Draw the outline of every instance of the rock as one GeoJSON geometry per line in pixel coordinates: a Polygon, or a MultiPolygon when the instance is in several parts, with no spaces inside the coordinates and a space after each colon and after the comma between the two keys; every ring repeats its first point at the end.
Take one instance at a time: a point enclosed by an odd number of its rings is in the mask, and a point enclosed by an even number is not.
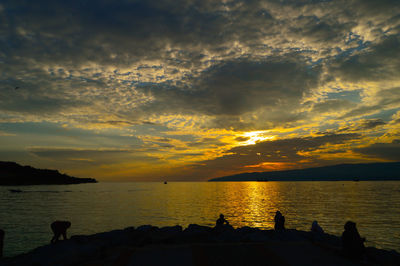
{"type": "Polygon", "coordinates": [[[143,226],[139,226],[136,230],[142,232],[157,231],[159,228],[155,226],[149,225],[141,225],[143,226]]]}
{"type": "Polygon", "coordinates": [[[246,226],[244,227],[243,227],[235,229],[235,231],[241,234],[244,234],[256,232],[262,231],[261,230],[257,228],[254,228],[246,226]]]}
{"type": "MultiPolygon", "coordinates": [[[[248,256],[256,264],[263,264],[269,258],[275,258],[275,265],[360,265],[361,261],[352,261],[340,255],[340,237],[320,233],[317,240],[311,232],[288,230],[277,232],[273,230],[261,230],[254,228],[246,227],[235,229],[228,227],[222,230],[216,230],[210,227],[191,224],[184,231],[180,225],[159,228],[151,225],[140,226],[136,229],[132,227],[90,235],[76,235],[67,240],[40,247],[26,254],[0,260],[0,265],[10,266],[29,265],[49,266],[54,265],[130,265],[130,261],[141,258],[145,261],[150,257],[162,258],[154,260],[166,264],[176,262],[184,252],[188,261],[204,262],[202,258],[207,257],[210,263],[216,258],[221,259],[232,264],[237,263],[236,259],[248,256]]],[[[395,251],[389,251],[368,247],[366,253],[365,264],[391,266],[400,265],[400,254],[395,251]]]]}
{"type": "Polygon", "coordinates": [[[212,229],[211,227],[196,225],[198,224],[190,224],[184,231],[185,234],[198,234],[209,233],[213,230],[212,229]]]}
{"type": "Polygon", "coordinates": [[[400,254],[395,251],[391,251],[383,250],[372,247],[367,247],[366,250],[367,257],[375,264],[379,265],[390,266],[396,266],[400,265],[400,254]]]}
{"type": "Polygon", "coordinates": [[[241,240],[245,242],[253,242],[257,243],[260,242],[264,242],[271,241],[272,239],[269,233],[265,231],[263,231],[259,230],[261,231],[256,231],[248,233],[242,236],[241,240]]]}
{"type": "MultiPolygon", "coordinates": [[[[153,243],[164,243],[166,244],[179,243],[181,239],[182,229],[182,227],[178,225],[174,226],[169,226],[160,228],[156,231],[151,232],[148,236],[150,238],[150,242],[153,243]]],[[[146,240],[149,241],[149,239],[146,240]]]]}
{"type": "Polygon", "coordinates": [[[191,224],[183,231],[182,236],[182,241],[186,243],[190,242],[194,243],[205,242],[215,242],[217,241],[215,236],[211,234],[213,230],[211,227],[196,225],[198,224],[191,224]]]}
{"type": "Polygon", "coordinates": [[[132,226],[130,227],[128,227],[124,229],[124,231],[129,232],[134,232],[135,230],[136,229],[132,226]]]}
{"type": "Polygon", "coordinates": [[[88,236],[84,235],[74,235],[70,237],[70,240],[79,244],[83,244],[88,242],[90,241],[88,236]]]}
{"type": "Polygon", "coordinates": [[[165,233],[172,234],[176,234],[182,232],[182,226],[178,225],[174,226],[168,226],[160,228],[160,232],[165,233]]]}

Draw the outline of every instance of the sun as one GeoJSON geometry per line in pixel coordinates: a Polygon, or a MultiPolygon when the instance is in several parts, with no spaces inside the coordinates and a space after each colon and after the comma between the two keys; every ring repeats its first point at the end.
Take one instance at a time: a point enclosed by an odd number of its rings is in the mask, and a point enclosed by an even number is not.
{"type": "Polygon", "coordinates": [[[263,130],[265,131],[256,131],[246,132],[242,134],[241,133],[241,137],[248,139],[239,144],[244,146],[247,145],[257,144],[255,143],[267,140],[272,140],[276,138],[276,136],[272,136],[268,134],[270,132],[267,130],[263,130]]]}

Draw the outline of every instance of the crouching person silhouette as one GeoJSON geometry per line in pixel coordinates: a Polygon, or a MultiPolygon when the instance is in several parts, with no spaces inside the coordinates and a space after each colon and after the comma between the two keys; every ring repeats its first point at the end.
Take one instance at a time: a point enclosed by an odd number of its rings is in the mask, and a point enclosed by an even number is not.
{"type": "Polygon", "coordinates": [[[71,226],[71,222],[67,221],[56,221],[51,224],[51,228],[52,230],[54,235],[52,239],[51,238],[51,243],[54,243],[58,241],[61,235],[62,235],[64,240],[68,239],[67,238],[66,232],[69,227],[71,226]]]}

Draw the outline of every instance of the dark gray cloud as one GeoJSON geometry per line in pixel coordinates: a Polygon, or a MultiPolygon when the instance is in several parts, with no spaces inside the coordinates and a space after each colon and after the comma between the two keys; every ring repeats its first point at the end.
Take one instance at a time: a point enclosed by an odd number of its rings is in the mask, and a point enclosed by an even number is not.
{"type": "Polygon", "coordinates": [[[294,24],[289,30],[298,38],[304,38],[310,41],[318,43],[336,43],[336,45],[341,46],[344,41],[349,33],[356,24],[355,22],[350,22],[344,23],[330,17],[304,16],[300,16],[294,20],[294,24]]]}
{"type": "Polygon", "coordinates": [[[201,49],[207,48],[214,49],[233,40],[253,40],[263,33],[264,28],[271,28],[269,21],[272,20],[267,11],[260,12],[260,7],[254,2],[247,5],[226,4],[209,1],[200,2],[188,1],[163,1],[159,2],[139,1],[96,1],[95,3],[83,1],[43,1],[34,5],[27,1],[4,1],[5,16],[2,31],[8,37],[5,46],[8,50],[8,55],[12,57],[34,57],[40,61],[76,64],[89,61],[105,64],[129,65],[134,60],[138,58],[157,58],[168,56],[167,45],[178,51],[183,48],[201,45],[201,49]],[[260,22],[265,25],[260,29],[260,22]],[[230,7],[231,13],[225,10],[230,7]],[[259,15],[253,16],[258,11],[259,15]]]}
{"type": "Polygon", "coordinates": [[[354,103],[348,100],[344,99],[329,99],[324,101],[314,104],[312,108],[312,112],[319,113],[324,113],[328,112],[337,111],[350,108],[354,106],[354,103]]]}
{"type": "Polygon", "coordinates": [[[5,38],[1,39],[3,50],[7,55],[7,62],[22,63],[24,59],[31,59],[35,61],[57,63],[73,66],[88,62],[117,66],[128,65],[139,59],[162,59],[179,64],[199,65],[205,51],[230,53],[234,41],[247,45],[253,49],[283,49],[280,45],[293,44],[295,49],[300,47],[302,40],[298,43],[296,39],[307,39],[322,44],[329,45],[329,49],[335,48],[352,30],[360,18],[368,16],[390,15],[398,4],[387,1],[378,4],[364,1],[236,1],[159,1],[155,2],[141,1],[55,1],[42,0],[33,5],[28,1],[3,1],[2,24],[0,30],[5,38]],[[263,45],[266,38],[271,39],[271,44],[263,45]],[[343,5],[349,9],[343,10],[343,5]]]}
{"type": "Polygon", "coordinates": [[[226,62],[204,71],[200,76],[191,82],[191,87],[186,88],[151,85],[141,88],[144,94],[149,94],[155,96],[155,101],[145,107],[144,111],[148,112],[163,113],[204,114],[216,117],[211,127],[247,127],[260,121],[251,122],[247,125],[240,124],[239,116],[244,114],[262,109],[264,113],[258,113],[265,123],[264,115],[268,115],[269,120],[282,122],[289,121],[296,116],[296,112],[304,95],[308,94],[312,88],[317,87],[320,70],[318,67],[312,67],[304,62],[303,58],[296,56],[287,56],[270,58],[263,61],[255,62],[244,60],[226,62]]]}
{"type": "Polygon", "coordinates": [[[204,138],[199,139],[201,140],[191,142],[186,145],[189,147],[213,147],[224,146],[227,144],[222,142],[217,138],[212,138],[206,137],[204,138]]]}
{"type": "Polygon", "coordinates": [[[203,96],[207,102],[213,103],[214,106],[205,106],[205,111],[217,114],[239,114],[250,111],[254,111],[261,107],[272,108],[279,106],[285,106],[289,104],[297,103],[309,90],[317,85],[319,74],[319,68],[312,68],[308,65],[302,62],[301,58],[272,58],[262,62],[230,62],[210,70],[200,77],[201,81],[199,85],[201,96],[203,96]]]}
{"type": "MultiPolygon", "coordinates": [[[[345,42],[347,36],[373,5],[374,12],[368,16],[381,16],[394,8],[395,2],[385,1],[379,4],[361,1],[227,1],[162,1],[158,2],[140,1],[49,1],[43,0],[34,5],[29,1],[3,1],[2,6],[0,31],[4,37],[0,39],[0,59],[2,63],[2,79],[8,87],[20,86],[28,91],[22,99],[9,92],[2,92],[0,106],[3,110],[19,112],[55,113],[88,106],[92,113],[102,107],[107,110],[117,105],[113,113],[122,120],[133,123],[144,120],[135,116],[145,116],[151,109],[153,113],[188,112],[198,112],[215,117],[214,124],[209,126],[224,127],[226,119],[219,119],[224,115],[231,116],[230,121],[241,120],[237,116],[263,107],[268,117],[260,114],[263,120],[294,121],[302,117],[294,111],[303,95],[316,85],[319,78],[317,67],[311,68],[307,57],[321,49],[332,49],[345,42]],[[141,111],[135,104],[125,104],[125,98],[143,105],[148,94],[138,95],[135,91],[147,91],[147,87],[156,99],[141,111]],[[139,72],[145,68],[159,67],[163,71],[150,82],[140,82],[145,74],[139,72]],[[131,69],[123,82],[117,68],[132,67],[133,63],[136,69],[131,69]],[[112,76],[100,73],[110,66],[114,72],[112,76]],[[105,69],[80,69],[94,64],[105,69]],[[146,61],[158,60],[159,66],[147,65],[146,61]],[[318,49],[309,43],[304,47],[306,40],[318,44],[318,49]],[[125,89],[124,93],[113,91],[116,87],[125,89]],[[298,53],[297,59],[289,54],[294,51],[298,53]],[[347,12],[342,9],[344,2],[348,8],[347,12]],[[54,65],[54,70],[43,70],[54,65]],[[88,91],[87,88],[94,88],[99,91],[88,91]],[[179,76],[169,78],[173,72],[179,76]]],[[[358,72],[388,64],[376,61],[388,48],[390,56],[398,41],[395,37],[390,36],[379,44],[373,44],[369,50],[347,60],[345,56],[333,68],[338,74],[356,77],[358,72]],[[371,58],[371,53],[378,53],[363,66],[364,58],[371,58]],[[360,70],[354,70],[353,65],[358,65],[360,70]]],[[[257,120],[241,123],[231,123],[234,128],[256,128],[257,120]]]]}
{"type": "Polygon", "coordinates": [[[375,128],[387,124],[381,119],[370,119],[366,120],[362,120],[359,129],[362,130],[367,130],[375,128]]]}
{"type": "MultiPolygon", "coordinates": [[[[103,147],[109,147],[113,145],[123,145],[131,147],[138,147],[144,144],[138,137],[131,135],[122,135],[115,132],[99,131],[98,132],[91,130],[63,127],[59,124],[42,122],[42,123],[26,123],[0,123],[0,130],[13,135],[21,134],[22,136],[30,135],[31,141],[37,145],[43,145],[39,143],[38,137],[45,137],[39,141],[41,143],[45,143],[58,138],[60,140],[64,139],[63,145],[70,144],[72,138],[80,144],[89,143],[101,143],[103,147]],[[31,140],[35,139],[35,141],[31,140]]],[[[24,139],[23,143],[30,142],[30,139],[24,139]]]]}
{"type": "Polygon", "coordinates": [[[41,95],[36,95],[32,93],[20,93],[20,91],[12,91],[7,93],[0,92],[0,110],[13,112],[18,113],[38,114],[40,115],[47,114],[51,114],[62,111],[68,112],[73,108],[83,107],[88,105],[88,103],[76,101],[71,102],[67,99],[60,97],[56,97],[41,95]]]}
{"type": "Polygon", "coordinates": [[[398,13],[397,11],[400,9],[400,3],[396,0],[384,0],[380,1],[370,0],[354,0],[350,2],[354,5],[352,6],[358,8],[356,14],[359,16],[363,16],[371,18],[372,17],[376,16],[385,15],[383,14],[389,15],[389,21],[392,15],[393,16],[397,17],[398,13]]]}
{"type": "Polygon", "coordinates": [[[394,161],[400,161],[400,140],[399,139],[395,140],[394,140],[390,143],[375,143],[366,147],[354,149],[355,152],[360,153],[369,157],[383,159],[394,161]]]}
{"type": "Polygon", "coordinates": [[[151,162],[156,163],[159,159],[155,156],[149,156],[139,150],[129,149],[110,148],[106,149],[95,149],[73,148],[40,147],[28,147],[27,150],[30,154],[34,155],[42,159],[51,160],[59,164],[62,162],[69,165],[84,164],[97,165],[106,164],[110,165],[116,163],[136,161],[135,160],[143,162],[151,162]]]}
{"type": "Polygon", "coordinates": [[[30,152],[38,156],[45,157],[53,158],[57,157],[60,158],[60,156],[65,158],[74,157],[78,158],[85,157],[91,158],[92,157],[101,154],[118,154],[132,152],[128,150],[114,149],[84,149],[62,148],[55,148],[49,147],[51,148],[37,147],[33,147],[28,149],[29,151],[30,152]]]}
{"type": "Polygon", "coordinates": [[[234,139],[236,140],[235,141],[243,142],[248,140],[251,138],[249,137],[238,137],[234,139]]]}
{"type": "Polygon", "coordinates": [[[359,81],[377,81],[396,78],[398,77],[398,73],[400,69],[400,35],[389,35],[380,42],[369,45],[367,49],[354,53],[354,55],[347,57],[341,57],[334,65],[333,63],[330,71],[333,75],[337,75],[347,80],[356,82],[359,81]]]}
{"type": "Polygon", "coordinates": [[[359,121],[353,125],[351,126],[347,126],[339,129],[337,132],[345,132],[364,131],[368,131],[372,129],[386,125],[386,121],[385,123],[382,119],[365,119],[359,121]]]}
{"type": "Polygon", "coordinates": [[[399,108],[400,104],[400,87],[392,87],[394,88],[386,89],[377,91],[374,95],[374,97],[371,97],[367,105],[359,105],[347,112],[343,115],[338,118],[341,119],[367,115],[380,112],[384,110],[391,109],[399,108]]]}

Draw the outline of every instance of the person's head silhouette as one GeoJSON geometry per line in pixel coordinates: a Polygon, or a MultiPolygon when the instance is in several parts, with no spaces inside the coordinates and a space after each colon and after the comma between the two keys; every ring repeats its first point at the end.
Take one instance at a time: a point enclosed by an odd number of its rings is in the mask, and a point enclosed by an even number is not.
{"type": "Polygon", "coordinates": [[[344,226],[344,229],[347,231],[352,231],[356,230],[356,223],[355,223],[351,221],[347,221],[344,226]]]}

